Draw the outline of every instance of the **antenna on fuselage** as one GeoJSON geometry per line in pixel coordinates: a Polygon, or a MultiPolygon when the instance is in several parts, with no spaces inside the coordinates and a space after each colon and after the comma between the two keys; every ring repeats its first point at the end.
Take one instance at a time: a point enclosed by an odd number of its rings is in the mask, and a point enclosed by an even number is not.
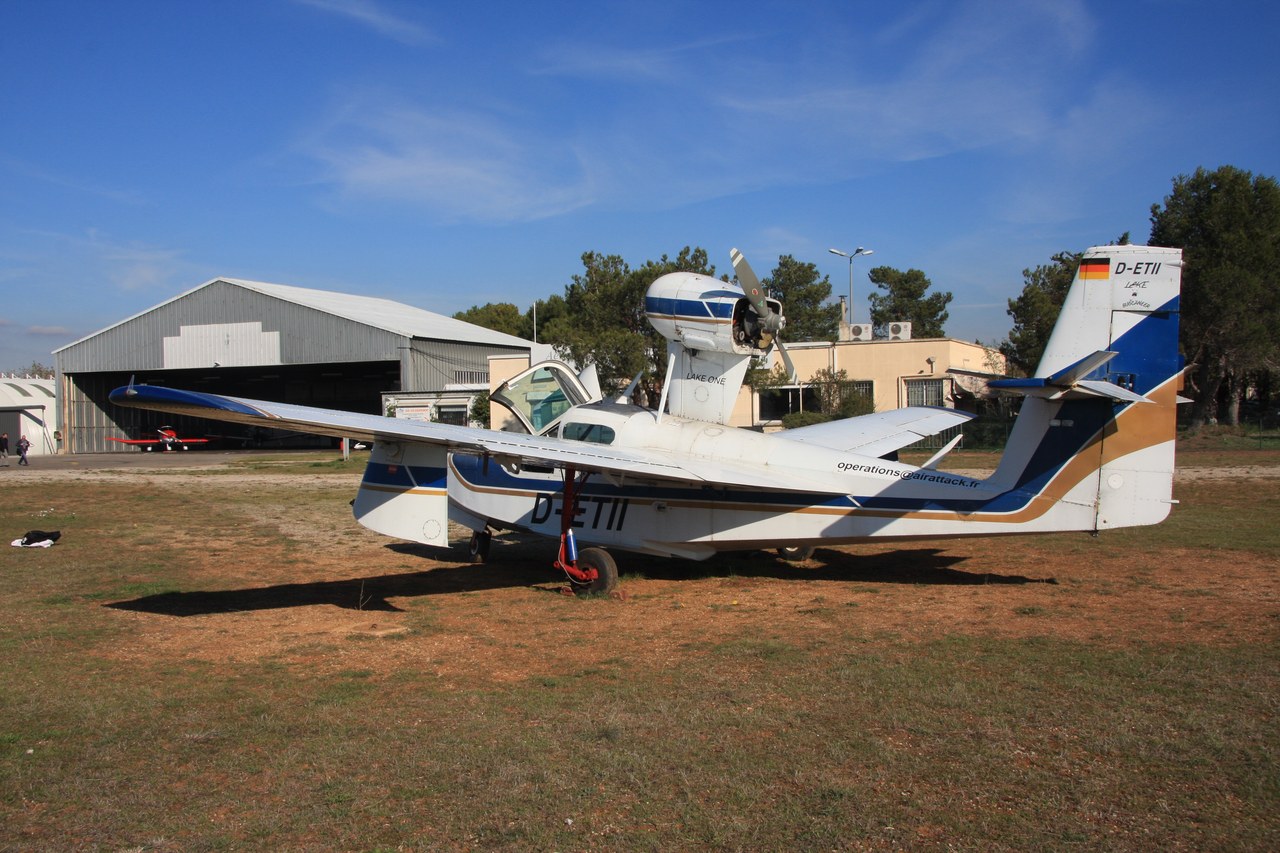
{"type": "Polygon", "coordinates": [[[643,375],[643,371],[636,374],[627,387],[619,396],[616,400],[617,403],[629,403],[643,375]]]}

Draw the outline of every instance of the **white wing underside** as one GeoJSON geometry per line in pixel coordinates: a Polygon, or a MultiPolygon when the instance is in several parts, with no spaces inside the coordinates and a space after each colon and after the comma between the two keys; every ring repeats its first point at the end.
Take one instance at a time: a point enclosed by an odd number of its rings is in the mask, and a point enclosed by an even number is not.
{"type": "MultiPolygon", "coordinates": [[[[272,428],[369,441],[422,443],[443,447],[453,452],[490,456],[494,459],[604,473],[616,479],[636,478],[668,480],[714,486],[757,488],[767,482],[772,489],[830,494],[833,484],[769,465],[672,456],[668,451],[613,447],[558,439],[435,423],[401,420],[382,416],[190,392],[175,392],[150,386],[135,386],[113,393],[112,398],[119,405],[272,428]]],[[[882,455],[935,432],[968,420],[970,416],[950,410],[917,408],[881,413],[789,431],[779,435],[795,441],[872,456],[882,455]]]]}

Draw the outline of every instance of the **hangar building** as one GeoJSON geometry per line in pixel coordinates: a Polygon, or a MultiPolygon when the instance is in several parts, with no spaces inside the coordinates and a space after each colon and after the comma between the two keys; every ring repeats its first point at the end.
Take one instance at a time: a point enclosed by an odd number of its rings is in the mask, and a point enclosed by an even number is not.
{"type": "Polygon", "coordinates": [[[242,397],[381,414],[383,392],[441,393],[465,386],[488,385],[488,356],[528,352],[531,342],[390,300],[220,277],[54,352],[64,449],[72,453],[106,452],[129,449],[106,438],[152,437],[157,426],[171,425],[190,436],[223,435],[232,441],[254,439],[240,426],[115,407],[108,400],[109,391],[131,381],[242,397]]]}
{"type": "Polygon", "coordinates": [[[58,428],[56,421],[55,388],[54,380],[0,375],[0,432],[8,432],[10,453],[16,456],[16,444],[20,436],[25,435],[30,443],[29,456],[55,453],[57,448],[58,428]]]}

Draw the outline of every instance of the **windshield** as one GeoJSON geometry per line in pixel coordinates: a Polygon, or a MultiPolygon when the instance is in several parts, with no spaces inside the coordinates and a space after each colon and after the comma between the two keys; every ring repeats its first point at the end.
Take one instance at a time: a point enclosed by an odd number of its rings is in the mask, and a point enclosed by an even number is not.
{"type": "Polygon", "coordinates": [[[586,402],[586,398],[578,388],[574,376],[555,365],[545,365],[510,380],[492,393],[491,398],[515,413],[532,433],[541,434],[553,426],[558,419],[572,407],[586,402]]]}

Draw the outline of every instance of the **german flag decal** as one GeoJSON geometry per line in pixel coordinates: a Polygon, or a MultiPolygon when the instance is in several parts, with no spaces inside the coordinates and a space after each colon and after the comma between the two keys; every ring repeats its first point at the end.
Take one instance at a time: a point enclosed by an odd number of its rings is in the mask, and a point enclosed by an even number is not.
{"type": "Polygon", "coordinates": [[[1081,261],[1078,276],[1081,279],[1109,279],[1110,258],[1086,258],[1081,261]]]}

